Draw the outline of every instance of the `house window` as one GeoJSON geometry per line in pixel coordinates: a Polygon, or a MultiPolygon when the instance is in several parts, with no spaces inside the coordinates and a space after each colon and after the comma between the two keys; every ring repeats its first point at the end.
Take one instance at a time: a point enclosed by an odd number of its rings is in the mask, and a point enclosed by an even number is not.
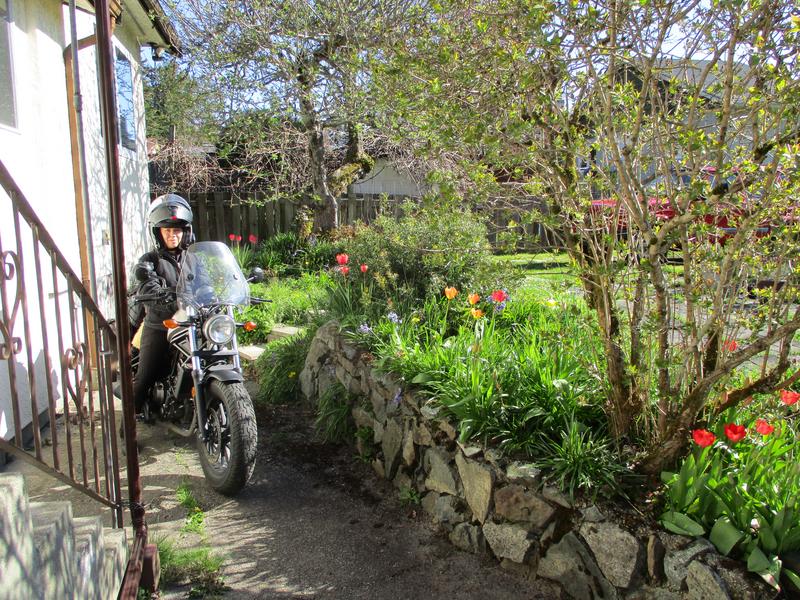
{"type": "Polygon", "coordinates": [[[16,128],[16,112],[13,82],[12,60],[10,40],[10,11],[9,0],[0,0],[0,124],[16,128]]]}
{"type": "Polygon", "coordinates": [[[116,87],[116,97],[118,112],[120,143],[123,147],[132,150],[136,151],[136,132],[133,93],[133,83],[131,63],[121,51],[117,48],[115,65],[116,87]]]}

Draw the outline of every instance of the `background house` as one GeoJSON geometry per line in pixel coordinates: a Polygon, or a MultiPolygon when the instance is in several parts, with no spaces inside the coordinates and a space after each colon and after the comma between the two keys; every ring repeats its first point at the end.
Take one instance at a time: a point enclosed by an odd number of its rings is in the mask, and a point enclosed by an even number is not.
{"type": "MultiPolygon", "coordinates": [[[[109,213],[94,34],[95,22],[92,2],[78,1],[73,20],[69,6],[60,0],[0,0],[0,159],[73,269],[86,283],[96,283],[96,302],[108,319],[114,315],[109,213]],[[80,120],[71,93],[72,29],[77,33],[80,89],[80,120]],[[81,162],[85,165],[85,178],[81,181],[81,162]]],[[[114,29],[116,91],[120,132],[119,155],[123,209],[127,226],[124,239],[126,264],[130,265],[147,247],[146,215],[149,203],[149,191],[141,69],[141,47],[177,51],[177,39],[156,0],[125,0],[111,3],[114,29]]],[[[29,335],[22,336],[23,318],[10,319],[15,298],[25,297],[29,315],[39,315],[36,282],[31,276],[33,241],[15,230],[10,199],[0,188],[0,252],[21,250],[26,269],[16,268],[5,284],[7,301],[5,320],[11,321],[4,336],[19,337],[34,346],[45,328],[54,328],[55,324],[28,317],[29,335]]],[[[16,369],[16,393],[27,396],[25,366],[14,362],[10,368],[0,365],[0,436],[7,440],[13,433],[13,421],[9,411],[11,368],[16,369]]],[[[42,283],[47,301],[64,302],[63,311],[73,310],[44,276],[42,283]]],[[[59,353],[57,348],[44,348],[42,343],[30,349],[38,371],[43,368],[41,358],[46,351],[59,353]]],[[[37,386],[38,405],[46,415],[45,385],[37,386]]],[[[37,381],[59,378],[57,367],[49,374],[37,372],[37,381]]],[[[20,416],[25,426],[31,422],[30,412],[20,416]]]]}

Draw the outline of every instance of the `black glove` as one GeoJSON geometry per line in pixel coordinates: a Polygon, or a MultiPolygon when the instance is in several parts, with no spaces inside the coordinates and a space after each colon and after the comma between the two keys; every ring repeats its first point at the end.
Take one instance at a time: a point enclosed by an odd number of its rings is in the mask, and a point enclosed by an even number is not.
{"type": "Polygon", "coordinates": [[[169,295],[163,279],[158,277],[153,277],[143,282],[139,287],[138,294],[140,297],[145,296],[141,301],[146,302],[155,302],[168,300],[169,295]]]}

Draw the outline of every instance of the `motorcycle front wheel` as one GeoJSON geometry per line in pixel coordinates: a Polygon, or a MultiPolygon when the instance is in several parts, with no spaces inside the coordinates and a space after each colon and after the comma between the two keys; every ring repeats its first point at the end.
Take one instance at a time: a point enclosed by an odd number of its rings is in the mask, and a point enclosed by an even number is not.
{"type": "Polygon", "coordinates": [[[240,491],[251,477],[255,465],[257,438],[257,429],[255,415],[251,399],[243,384],[236,382],[224,382],[213,380],[206,388],[207,437],[205,441],[198,437],[197,444],[200,459],[205,476],[212,488],[218,492],[227,495],[234,495],[240,491]]]}

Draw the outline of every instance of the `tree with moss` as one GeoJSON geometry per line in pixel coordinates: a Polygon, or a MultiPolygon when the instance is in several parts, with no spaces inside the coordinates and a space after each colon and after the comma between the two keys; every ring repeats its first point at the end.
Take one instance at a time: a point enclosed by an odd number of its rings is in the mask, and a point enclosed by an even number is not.
{"type": "Polygon", "coordinates": [[[415,10],[415,3],[407,0],[360,1],[347,3],[262,0],[213,2],[182,0],[176,6],[175,15],[182,27],[193,72],[202,78],[205,85],[224,93],[226,115],[257,114],[285,132],[277,134],[274,128],[239,130],[237,152],[251,152],[257,160],[247,162],[257,171],[262,159],[270,155],[295,156],[298,131],[304,137],[305,157],[288,167],[302,173],[307,183],[303,191],[315,210],[316,229],[325,230],[337,227],[337,198],[345,193],[348,186],[372,170],[373,160],[364,150],[363,133],[373,119],[368,95],[370,87],[369,59],[380,51],[386,39],[402,34],[403,25],[415,10]]]}

